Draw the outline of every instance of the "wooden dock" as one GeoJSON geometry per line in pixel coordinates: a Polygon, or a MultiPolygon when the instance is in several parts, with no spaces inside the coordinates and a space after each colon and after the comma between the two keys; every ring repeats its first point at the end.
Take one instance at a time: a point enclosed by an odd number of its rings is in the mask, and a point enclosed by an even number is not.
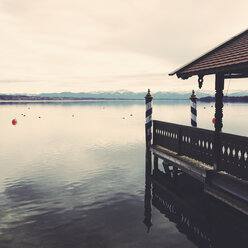
{"type": "Polygon", "coordinates": [[[213,131],[164,122],[158,121],[153,121],[153,143],[149,149],[154,156],[154,171],[158,170],[158,158],[163,161],[164,172],[172,173],[176,176],[178,172],[183,172],[193,177],[202,183],[205,192],[247,215],[248,215],[248,160],[247,156],[248,148],[248,138],[240,136],[221,133],[219,137],[220,139],[218,144],[221,144],[220,149],[217,149],[214,137],[215,133],[213,131]],[[216,151],[218,151],[219,163],[218,170],[214,167],[216,151]],[[174,168],[171,172],[169,167],[174,168]]]}
{"type": "Polygon", "coordinates": [[[175,75],[179,78],[185,80],[193,76],[198,77],[198,87],[202,88],[205,75],[215,75],[215,116],[214,121],[215,131],[213,131],[197,128],[197,120],[196,97],[193,90],[191,98],[192,102],[191,109],[191,127],[158,121],[152,121],[152,110],[151,105],[152,97],[149,90],[145,98],[146,102],[146,147],[154,156],[154,171],[158,170],[158,159],[162,159],[165,173],[172,173],[176,176],[178,171],[186,173],[199,181],[203,186],[205,192],[247,215],[248,215],[248,137],[239,136],[222,132],[223,122],[223,92],[225,79],[240,78],[248,78],[248,29],[220,45],[186,65],[169,74],[171,76],[175,75]],[[153,124],[153,144],[151,141],[151,128],[153,124]]]}
{"type": "Polygon", "coordinates": [[[146,172],[145,205],[144,223],[147,227],[149,231],[156,222],[152,224],[153,206],[163,215],[172,222],[174,222],[176,227],[180,232],[185,234],[189,240],[190,240],[199,247],[246,247],[248,239],[246,234],[248,226],[248,216],[232,208],[217,200],[210,195],[206,194],[202,191],[202,184],[199,180],[192,179],[184,173],[178,174],[176,181],[173,175],[165,173],[160,170],[153,170],[152,176],[148,165],[146,172]]]}

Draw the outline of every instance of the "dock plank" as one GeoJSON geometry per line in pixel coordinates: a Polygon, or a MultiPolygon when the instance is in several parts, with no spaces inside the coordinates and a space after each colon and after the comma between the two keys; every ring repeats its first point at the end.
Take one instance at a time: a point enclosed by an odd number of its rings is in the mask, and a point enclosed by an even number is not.
{"type": "Polygon", "coordinates": [[[213,167],[210,166],[199,161],[193,159],[189,157],[182,155],[178,155],[177,153],[165,148],[158,145],[153,145],[150,147],[150,151],[156,156],[171,163],[186,173],[190,175],[196,179],[202,182],[205,182],[208,177],[213,173],[213,167]]]}
{"type": "Polygon", "coordinates": [[[248,182],[239,178],[222,171],[214,171],[213,167],[210,166],[202,162],[198,161],[186,156],[177,154],[177,153],[165,148],[158,145],[152,145],[149,150],[156,156],[166,161],[199,181],[204,184],[204,191],[208,194],[218,199],[241,212],[248,215],[248,182]]]}

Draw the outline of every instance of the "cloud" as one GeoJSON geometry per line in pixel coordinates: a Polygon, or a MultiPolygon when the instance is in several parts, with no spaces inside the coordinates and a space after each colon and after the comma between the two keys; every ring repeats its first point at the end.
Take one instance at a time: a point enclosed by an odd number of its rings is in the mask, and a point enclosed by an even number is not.
{"type": "MultiPolygon", "coordinates": [[[[189,0],[185,1],[139,0],[133,1],[107,0],[103,1],[99,0],[52,0],[35,1],[31,0],[0,0],[0,28],[1,32],[0,47],[1,56],[0,65],[0,81],[10,82],[14,80],[43,82],[42,90],[50,91],[56,85],[61,84],[61,91],[68,82],[68,88],[74,83],[80,83],[74,78],[85,78],[81,82],[84,89],[86,84],[88,89],[117,87],[122,88],[130,87],[128,90],[143,89],[142,80],[148,84],[152,79],[148,77],[135,81],[137,74],[167,74],[192,60],[245,29],[248,18],[246,14],[248,3],[242,0],[234,6],[232,1],[209,1],[189,0]],[[110,84],[104,79],[109,76],[113,78],[119,75],[128,76],[110,84]],[[92,83],[95,78],[99,78],[98,84],[92,83]],[[104,85],[99,84],[103,77],[104,85]]],[[[156,78],[152,83],[156,88],[161,87],[161,79],[156,78]]],[[[13,83],[8,90],[13,91],[13,83]]],[[[27,86],[28,90],[33,87],[27,86]]],[[[36,83],[35,88],[39,90],[36,83]]],[[[177,80],[174,76],[173,81],[177,80]]]]}

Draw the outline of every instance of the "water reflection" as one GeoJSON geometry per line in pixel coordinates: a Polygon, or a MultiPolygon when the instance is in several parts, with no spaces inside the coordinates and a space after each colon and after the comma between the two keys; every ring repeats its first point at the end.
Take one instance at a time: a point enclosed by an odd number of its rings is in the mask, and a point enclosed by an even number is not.
{"type": "Polygon", "coordinates": [[[147,170],[146,175],[145,200],[145,222],[149,231],[151,224],[152,209],[151,204],[167,219],[171,222],[175,223],[178,231],[186,235],[188,239],[198,247],[247,247],[248,239],[247,235],[248,227],[247,217],[210,197],[204,193],[200,184],[196,181],[184,174],[180,174],[176,179],[171,176],[171,174],[165,173],[159,170],[153,172],[153,176],[149,173],[150,169],[149,161],[146,165],[147,170]]]}
{"type": "MultiPolygon", "coordinates": [[[[151,166],[148,170],[146,181],[146,209],[144,218],[144,180],[145,176],[144,129],[144,115],[145,107],[143,102],[90,102],[92,103],[21,104],[10,104],[0,105],[0,123],[1,133],[0,146],[1,150],[0,155],[0,248],[26,247],[66,248],[89,247],[137,247],[148,248],[152,247],[187,248],[196,247],[182,231],[178,231],[178,224],[163,217],[159,211],[154,207],[155,197],[151,197],[151,192],[155,193],[155,187],[151,187],[150,176],[151,166]],[[18,117],[18,125],[12,126],[11,120],[18,117]]],[[[188,104],[161,104],[154,103],[154,118],[175,122],[185,122],[190,118],[188,104]]],[[[247,106],[239,109],[241,115],[247,112],[247,106]]],[[[244,129],[248,129],[245,123],[239,119],[244,129]]],[[[147,161],[151,161],[151,156],[147,153],[147,161]]],[[[191,198],[195,194],[192,188],[191,198]]],[[[177,190],[177,194],[184,191],[177,190]]],[[[185,198],[181,193],[180,197],[185,198]]]]}
{"type": "MultiPolygon", "coordinates": [[[[63,247],[67,248],[70,247],[76,248],[87,247],[100,247],[104,248],[113,247],[120,247],[119,244],[124,243],[129,247],[134,247],[136,243],[135,236],[141,236],[144,229],[139,227],[140,211],[142,207],[142,203],[137,196],[130,193],[120,192],[111,194],[107,199],[96,199],[91,203],[87,202],[85,195],[73,194],[70,199],[72,202],[75,198],[80,197],[80,204],[76,205],[68,206],[63,198],[68,198],[68,195],[62,193],[62,191],[50,192],[48,187],[44,186],[43,190],[35,182],[22,180],[7,187],[4,192],[5,200],[5,204],[1,201],[0,215],[1,219],[0,228],[0,247],[44,247],[48,248],[63,247]]],[[[64,186],[63,191],[67,191],[64,186]]],[[[146,247],[141,245],[140,247],[146,247]]]]}
{"type": "Polygon", "coordinates": [[[146,151],[146,168],[145,187],[145,197],[144,201],[145,211],[144,215],[145,215],[144,223],[147,227],[147,231],[148,233],[152,225],[152,220],[151,209],[152,211],[151,201],[152,197],[151,192],[151,168],[152,170],[151,163],[151,152],[147,150],[146,151]]]}
{"type": "MultiPolygon", "coordinates": [[[[70,118],[75,114],[75,119],[81,116],[79,110],[90,108],[98,111],[98,114],[113,117],[113,108],[120,108],[117,114],[122,118],[125,117],[125,121],[133,113],[133,118],[142,122],[142,128],[144,123],[144,113],[145,109],[143,100],[127,100],[119,101],[115,100],[101,101],[84,100],[86,101],[76,101],[72,102],[68,101],[60,102],[0,102],[0,108],[2,112],[1,118],[8,117],[11,113],[10,120],[21,115],[20,113],[27,114],[26,118],[32,116],[29,114],[44,114],[50,114],[43,111],[37,112],[41,110],[55,109],[59,111],[62,109],[68,113],[70,118]],[[128,109],[133,112],[126,113],[127,108],[128,109]]],[[[153,119],[186,125],[190,125],[190,107],[189,100],[172,100],[166,101],[158,100],[154,100],[153,115],[153,119]]],[[[247,103],[225,103],[223,111],[224,114],[223,119],[223,132],[232,133],[247,136],[247,123],[245,123],[247,115],[247,103]]],[[[198,115],[197,117],[198,127],[214,130],[214,126],[211,119],[214,117],[214,108],[213,103],[198,102],[197,109],[198,115]]],[[[94,116],[94,113],[88,113],[88,116],[94,116]]]]}

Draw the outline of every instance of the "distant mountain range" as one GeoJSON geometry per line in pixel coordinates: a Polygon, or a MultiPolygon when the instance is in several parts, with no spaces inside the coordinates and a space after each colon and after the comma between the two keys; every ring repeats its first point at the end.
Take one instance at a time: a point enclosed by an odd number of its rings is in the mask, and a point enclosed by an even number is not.
{"type": "MultiPolygon", "coordinates": [[[[57,97],[62,98],[60,97],[67,98],[85,98],[106,99],[144,99],[146,92],[137,92],[139,93],[128,91],[116,91],[112,92],[89,92],[73,93],[69,92],[55,93],[45,93],[37,95],[37,96],[44,97],[57,97]]],[[[189,93],[185,93],[165,92],[157,92],[153,94],[154,99],[189,99],[190,95],[189,93]]],[[[203,93],[199,93],[198,97],[204,97],[209,96],[209,94],[203,93]]]]}
{"type": "MultiPolygon", "coordinates": [[[[118,99],[133,100],[131,99],[143,100],[147,92],[137,92],[139,93],[128,91],[112,91],[114,92],[108,91],[110,92],[84,92],[76,93],[68,92],[54,93],[50,93],[32,94],[34,95],[26,94],[16,94],[12,95],[0,94],[0,100],[83,100],[96,99],[100,100],[107,99],[111,100],[112,99],[118,99]]],[[[191,93],[163,92],[155,92],[152,97],[156,100],[178,100],[189,99],[191,93]]],[[[197,98],[204,98],[209,97],[205,100],[212,100],[215,95],[203,92],[197,92],[197,98]]],[[[248,92],[238,92],[234,93],[228,94],[229,97],[233,97],[248,96],[248,92]]]]}
{"type": "MultiPolygon", "coordinates": [[[[63,100],[70,99],[74,100],[85,99],[118,99],[133,100],[131,99],[143,100],[146,94],[146,92],[137,92],[139,93],[128,91],[115,91],[111,92],[86,92],[74,93],[70,92],[52,93],[44,93],[33,95],[28,94],[2,95],[0,93],[0,99],[5,100],[59,100],[63,100]]],[[[189,99],[190,95],[189,93],[162,92],[157,92],[153,94],[153,98],[156,99],[163,99],[167,100],[180,99],[189,99]]],[[[205,97],[210,95],[206,93],[200,93],[199,92],[198,97],[205,97]]]]}

